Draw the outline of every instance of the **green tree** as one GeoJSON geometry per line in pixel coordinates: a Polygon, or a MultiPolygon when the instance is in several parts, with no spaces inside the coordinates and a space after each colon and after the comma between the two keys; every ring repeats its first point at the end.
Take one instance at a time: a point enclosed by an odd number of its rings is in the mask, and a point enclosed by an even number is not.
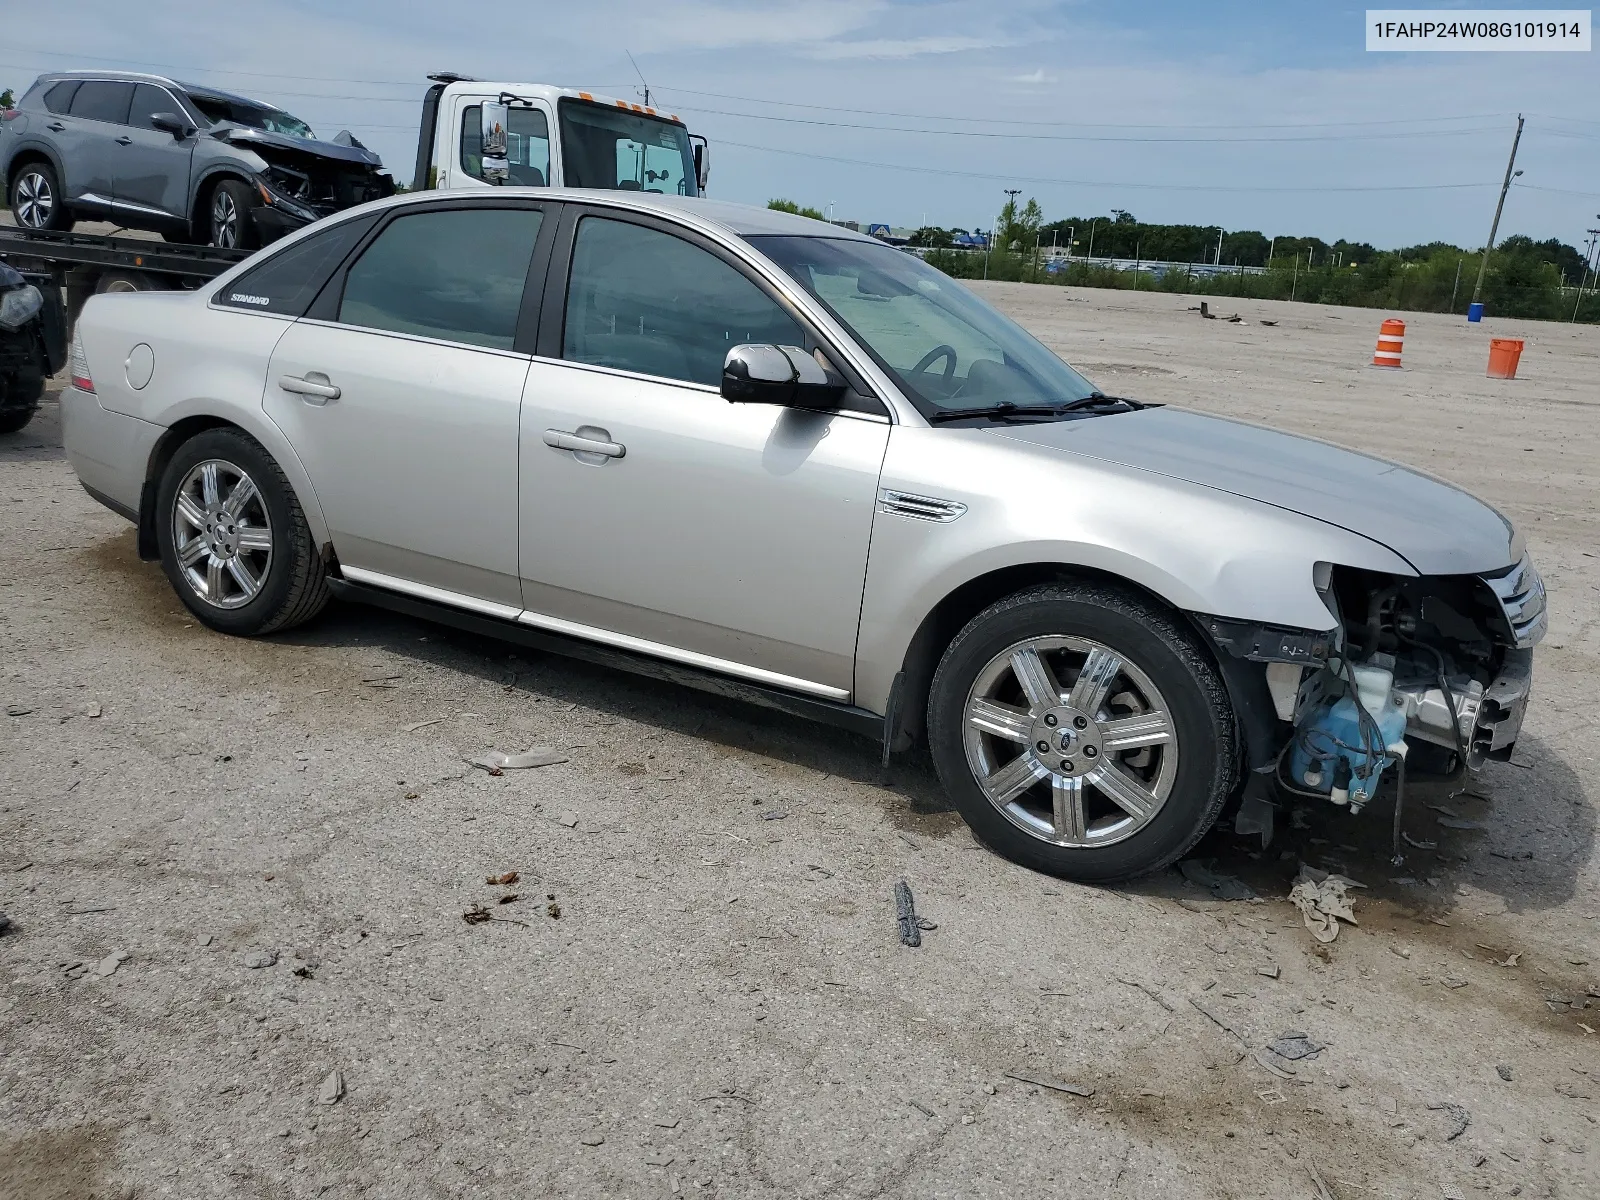
{"type": "Polygon", "coordinates": [[[0,92],[0,109],[12,109],[15,105],[15,97],[12,89],[7,88],[2,92],[0,92]]]}
{"type": "Polygon", "coordinates": [[[947,230],[939,227],[926,226],[918,229],[908,238],[908,245],[938,249],[948,248],[954,245],[954,231],[947,230]]]}
{"type": "Polygon", "coordinates": [[[818,220],[825,220],[823,212],[815,208],[802,206],[791,200],[785,199],[769,199],[767,206],[770,209],[798,215],[818,220]]]}

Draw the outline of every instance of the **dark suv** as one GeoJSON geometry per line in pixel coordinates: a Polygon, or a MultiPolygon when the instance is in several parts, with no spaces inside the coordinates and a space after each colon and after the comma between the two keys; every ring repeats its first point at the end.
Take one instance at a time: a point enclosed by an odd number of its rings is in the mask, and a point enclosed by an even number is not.
{"type": "Polygon", "coordinates": [[[0,171],[17,224],[30,230],[68,230],[76,219],[94,219],[161,233],[171,240],[250,249],[332,212],[393,193],[394,184],[377,157],[344,131],[332,141],[317,140],[308,125],[287,113],[246,98],[153,75],[116,72],[71,72],[42,75],[0,122],[0,171]]]}

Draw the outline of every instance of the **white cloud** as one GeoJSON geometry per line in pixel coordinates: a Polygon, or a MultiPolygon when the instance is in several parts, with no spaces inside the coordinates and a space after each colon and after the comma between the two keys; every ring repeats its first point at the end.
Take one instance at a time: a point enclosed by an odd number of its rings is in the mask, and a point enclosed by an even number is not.
{"type": "Polygon", "coordinates": [[[945,35],[900,39],[885,39],[850,41],[825,41],[814,44],[805,51],[809,57],[823,59],[907,59],[930,55],[942,55],[997,48],[1009,44],[1001,39],[969,36],[945,35]]]}

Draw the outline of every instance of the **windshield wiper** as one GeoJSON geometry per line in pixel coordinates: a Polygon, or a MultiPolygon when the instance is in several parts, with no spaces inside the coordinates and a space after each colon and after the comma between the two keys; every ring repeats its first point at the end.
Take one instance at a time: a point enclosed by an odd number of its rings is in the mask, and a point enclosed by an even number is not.
{"type": "Polygon", "coordinates": [[[962,409],[944,409],[929,415],[928,420],[934,424],[969,418],[987,418],[1004,420],[1011,418],[1053,417],[1065,410],[1059,405],[1028,405],[1020,406],[1011,402],[1001,402],[991,406],[962,409]]]}
{"type": "Polygon", "coordinates": [[[928,419],[932,425],[967,418],[986,418],[999,420],[1055,417],[1104,405],[1121,404],[1134,411],[1149,406],[1145,403],[1121,397],[1114,397],[1098,392],[1060,405],[1020,405],[1010,402],[1001,402],[992,406],[941,410],[930,415],[928,419]]]}
{"type": "Polygon", "coordinates": [[[1149,406],[1148,404],[1128,398],[1112,396],[1097,391],[1089,395],[1070,402],[1060,407],[1057,411],[1064,412],[1079,411],[1102,404],[1122,404],[1135,411],[1149,406]]]}

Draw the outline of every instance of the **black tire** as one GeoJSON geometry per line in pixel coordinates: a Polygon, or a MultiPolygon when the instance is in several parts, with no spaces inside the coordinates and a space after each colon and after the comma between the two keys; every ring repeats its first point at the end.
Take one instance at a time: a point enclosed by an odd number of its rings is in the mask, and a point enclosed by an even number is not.
{"type": "Polygon", "coordinates": [[[993,604],[971,620],[947,647],[931,684],[928,723],[930,749],[944,787],[975,834],[998,853],[1024,866],[1084,883],[1109,883],[1158,870],[1181,858],[1212,827],[1235,785],[1240,767],[1235,717],[1222,676],[1209,652],[1182,619],[1129,590],[1100,584],[1061,582],[1029,588],[993,604]],[[963,736],[968,696],[986,665],[1020,641],[1044,636],[1066,636],[1096,641],[1137,666],[1164,697],[1179,753],[1169,793],[1147,824],[1122,840],[1103,845],[1061,846],[1024,831],[990,802],[969,764],[963,736]]]}
{"type": "Polygon", "coordinates": [[[134,292],[162,290],[161,286],[153,277],[141,272],[114,270],[102,273],[95,282],[94,294],[134,292]]]}
{"type": "Polygon", "coordinates": [[[58,177],[53,167],[48,162],[36,161],[25,164],[12,181],[9,199],[12,213],[18,227],[30,230],[67,231],[73,224],[58,177]],[[39,205],[48,199],[48,210],[41,218],[39,205]]]}
{"type": "Polygon", "coordinates": [[[253,250],[259,247],[260,241],[253,215],[256,199],[254,191],[242,181],[234,179],[224,179],[217,184],[208,197],[205,218],[210,244],[223,248],[253,250]],[[219,209],[223,204],[224,197],[232,215],[232,233],[224,226],[224,218],[219,209]]]}
{"type": "Polygon", "coordinates": [[[296,495],[278,464],[260,444],[239,429],[228,427],[206,430],[181,445],[163,472],[157,492],[156,530],[162,565],[178,596],[202,623],[217,631],[240,636],[258,636],[285,630],[314,618],[331,599],[324,568],[296,495]],[[174,512],[181,483],[196,466],[212,458],[237,465],[247,473],[257,489],[271,525],[272,550],[259,593],[243,606],[226,610],[209,604],[195,589],[179,566],[175,544],[174,512]]]}
{"type": "Polygon", "coordinates": [[[0,411],[0,434],[9,434],[18,432],[27,426],[35,414],[35,409],[23,409],[19,410],[0,411]]]}

